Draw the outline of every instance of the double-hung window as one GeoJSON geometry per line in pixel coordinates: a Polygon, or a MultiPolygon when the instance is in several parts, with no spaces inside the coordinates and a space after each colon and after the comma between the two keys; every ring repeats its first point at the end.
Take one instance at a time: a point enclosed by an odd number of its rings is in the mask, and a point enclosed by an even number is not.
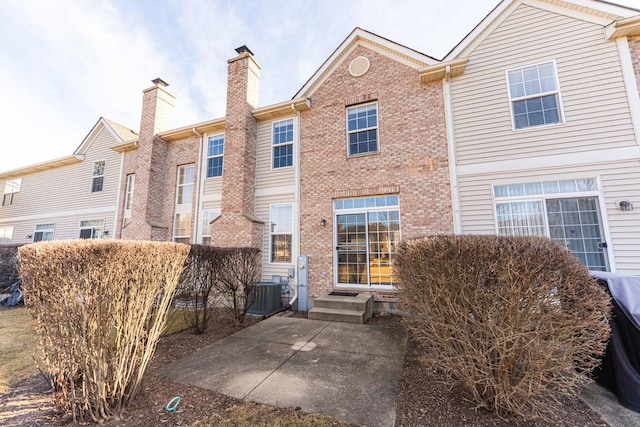
{"type": "Polygon", "coordinates": [[[207,166],[206,177],[209,178],[222,176],[223,168],[224,144],[224,133],[219,135],[212,136],[208,138],[207,155],[207,166]]]}
{"type": "Polygon", "coordinates": [[[125,227],[131,222],[132,212],[132,208],[133,196],[135,184],[135,174],[129,174],[126,178],[126,187],[124,208],[123,221],[123,227],[125,227]]]}
{"type": "Polygon", "coordinates": [[[5,182],[4,192],[2,202],[2,206],[7,206],[16,205],[18,201],[20,191],[21,183],[21,178],[10,180],[5,182]]]}
{"type": "Polygon", "coordinates": [[[80,222],[80,233],[79,237],[82,239],[99,239],[103,237],[104,231],[104,220],[86,220],[80,222]]]}
{"type": "Polygon", "coordinates": [[[292,233],[293,229],[292,218],[292,212],[293,208],[292,204],[278,204],[276,205],[271,205],[270,218],[270,232],[271,254],[270,261],[273,263],[289,263],[292,259],[292,233]]]}
{"type": "Polygon", "coordinates": [[[92,177],[91,193],[98,192],[102,192],[103,188],[105,172],[105,167],[106,161],[98,161],[94,163],[92,177]]]}
{"type": "Polygon", "coordinates": [[[289,167],[293,165],[293,129],[294,123],[293,119],[288,119],[273,123],[273,136],[272,140],[273,148],[273,169],[280,168],[289,167]]]}
{"type": "Polygon", "coordinates": [[[542,63],[506,71],[507,76],[513,123],[513,129],[519,129],[562,122],[560,100],[555,62],[550,61],[542,63]]]}
{"type": "Polygon", "coordinates": [[[190,243],[191,237],[192,215],[191,217],[193,195],[195,171],[195,167],[192,163],[188,165],[182,165],[178,167],[177,174],[176,200],[174,217],[173,238],[173,242],[184,243],[190,243]]]}
{"type": "Polygon", "coordinates": [[[53,240],[54,230],[54,223],[48,224],[42,224],[36,225],[33,237],[33,242],[45,241],[49,241],[53,240]]]}
{"type": "Polygon", "coordinates": [[[378,124],[377,103],[370,103],[347,108],[347,131],[348,155],[350,156],[362,154],[375,153],[379,151],[378,142],[378,124]]]}

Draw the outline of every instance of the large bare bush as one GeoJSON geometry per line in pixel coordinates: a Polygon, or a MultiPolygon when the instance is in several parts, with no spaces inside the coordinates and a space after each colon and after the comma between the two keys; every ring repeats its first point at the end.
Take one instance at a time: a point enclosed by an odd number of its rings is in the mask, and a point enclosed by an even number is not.
{"type": "Polygon", "coordinates": [[[221,265],[223,254],[221,249],[206,245],[192,244],[187,263],[181,277],[178,296],[184,304],[184,319],[194,334],[201,334],[205,332],[213,308],[220,297],[219,280],[221,265]]]}
{"type": "Polygon", "coordinates": [[[243,322],[247,312],[251,307],[254,299],[250,296],[256,292],[257,285],[261,275],[260,254],[260,250],[255,248],[229,248],[227,249],[220,249],[221,253],[220,268],[218,276],[218,288],[224,304],[226,305],[235,324],[239,324],[243,322]]]}
{"type": "Polygon", "coordinates": [[[189,250],[189,245],[169,243],[130,241],[75,240],[67,241],[41,242],[19,248],[20,267],[24,285],[26,302],[43,350],[46,369],[52,381],[60,405],[72,414],[74,419],[89,417],[95,421],[103,421],[113,416],[120,416],[139,388],[145,369],[155,349],[160,334],[164,327],[168,310],[189,250]]]}
{"type": "Polygon", "coordinates": [[[423,362],[461,381],[471,400],[502,415],[515,415],[526,419],[547,418],[557,409],[557,398],[563,395],[575,395],[577,386],[589,381],[587,374],[599,363],[599,356],[604,352],[609,334],[609,299],[579,260],[562,247],[546,238],[465,235],[461,236],[438,236],[406,242],[401,247],[395,260],[395,270],[400,280],[401,296],[408,314],[406,321],[409,330],[424,346],[423,362]]]}

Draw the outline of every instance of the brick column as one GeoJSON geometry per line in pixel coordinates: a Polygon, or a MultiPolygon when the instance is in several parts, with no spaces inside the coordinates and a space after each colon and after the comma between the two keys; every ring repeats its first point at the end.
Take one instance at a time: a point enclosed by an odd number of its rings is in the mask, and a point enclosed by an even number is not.
{"type": "Polygon", "coordinates": [[[262,230],[263,222],[254,216],[255,197],[256,153],[257,123],[250,111],[258,106],[258,98],[260,74],[260,67],[253,57],[252,53],[246,46],[236,49],[238,56],[228,61],[228,76],[225,138],[221,216],[212,223],[211,245],[223,247],[262,247],[262,230]]]}
{"type": "Polygon", "coordinates": [[[166,90],[167,83],[158,78],[153,80],[154,86],[143,91],[142,111],[137,153],[136,177],[132,211],[132,221],[122,232],[122,238],[140,240],[168,240],[168,230],[169,224],[162,223],[161,216],[163,209],[165,188],[165,172],[168,147],[166,142],[157,136],[157,133],[170,129],[172,124],[174,102],[175,97],[166,90]]]}

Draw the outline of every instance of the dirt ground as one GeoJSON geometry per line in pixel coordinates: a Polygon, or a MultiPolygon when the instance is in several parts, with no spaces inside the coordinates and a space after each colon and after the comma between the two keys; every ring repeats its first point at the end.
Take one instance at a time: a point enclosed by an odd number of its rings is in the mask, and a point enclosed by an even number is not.
{"type": "MultiPolygon", "coordinates": [[[[259,319],[251,317],[243,327],[234,327],[219,312],[212,320],[206,333],[198,337],[186,331],[161,338],[155,354],[145,374],[142,387],[122,420],[111,420],[104,425],[148,427],[165,426],[307,426],[353,426],[351,424],[320,415],[305,414],[295,408],[279,408],[242,401],[205,389],[174,383],[156,374],[158,368],[234,333],[247,326],[256,323],[259,319]],[[175,396],[182,397],[177,413],[167,414],[163,408],[175,396]]],[[[529,426],[550,424],[556,426],[606,426],[599,416],[579,400],[567,400],[563,405],[565,410],[551,423],[519,423],[513,420],[502,419],[485,410],[475,408],[473,404],[465,400],[463,392],[417,362],[418,347],[409,339],[404,366],[398,386],[399,390],[396,414],[396,426],[507,426],[519,425],[529,426]]],[[[0,426],[58,426],[68,424],[70,420],[63,414],[57,413],[51,402],[51,393],[45,380],[41,377],[33,377],[15,386],[8,394],[0,395],[0,426]]],[[[400,317],[393,315],[379,315],[369,323],[390,327],[402,327],[400,317]]]]}

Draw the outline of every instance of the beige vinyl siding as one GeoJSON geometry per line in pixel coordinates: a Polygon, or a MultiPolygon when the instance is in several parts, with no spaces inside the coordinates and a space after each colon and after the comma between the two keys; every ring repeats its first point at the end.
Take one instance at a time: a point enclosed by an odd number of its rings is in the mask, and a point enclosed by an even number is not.
{"type": "Polygon", "coordinates": [[[457,157],[457,164],[462,165],[491,161],[527,158],[534,154],[539,156],[574,153],[599,148],[605,142],[608,148],[627,147],[635,144],[631,121],[616,43],[605,41],[601,26],[527,5],[521,5],[469,55],[469,64],[464,74],[452,80],[452,95],[457,157]],[[564,123],[523,129],[513,131],[505,71],[511,69],[543,62],[555,59],[564,123]]]}
{"type": "MultiPolygon", "coordinates": [[[[294,260],[290,263],[270,263],[270,232],[269,228],[270,218],[270,208],[272,204],[280,204],[291,203],[293,207],[293,211],[295,216],[294,193],[283,193],[266,196],[257,197],[255,210],[256,216],[265,222],[263,230],[262,267],[262,280],[266,281],[270,281],[273,275],[287,276],[289,268],[294,266],[294,260]]],[[[294,225],[293,230],[292,242],[295,242],[297,230],[294,225]]]]}
{"type": "MultiPolygon", "coordinates": [[[[121,154],[107,148],[117,142],[108,130],[103,128],[98,134],[84,154],[84,161],[74,164],[24,175],[22,180],[19,203],[9,209],[0,207],[0,224],[15,225],[14,241],[20,243],[28,242],[27,235],[33,233],[34,225],[55,222],[54,239],[78,238],[79,234],[79,224],[81,220],[106,219],[105,229],[110,231],[110,237],[114,232],[113,222],[116,210],[118,187],[120,180],[121,154]],[[91,184],[94,162],[105,160],[105,174],[102,192],[91,193],[91,184]]],[[[0,187],[4,188],[4,181],[0,181],[0,187]]]]}
{"type": "MultiPolygon", "coordinates": [[[[272,126],[274,122],[287,119],[294,118],[293,116],[289,117],[284,116],[274,120],[259,122],[257,133],[257,150],[256,155],[257,159],[256,178],[256,191],[264,190],[269,188],[285,186],[294,184],[295,165],[291,167],[284,168],[272,169],[272,126]]],[[[294,126],[297,125],[294,119],[294,126]]],[[[296,131],[294,127],[294,136],[296,131]]],[[[298,142],[294,140],[294,144],[298,142]]]]}
{"type": "MultiPolygon", "coordinates": [[[[220,177],[204,178],[204,183],[203,194],[207,196],[216,195],[222,195],[222,184],[223,178],[221,175],[220,177]]],[[[206,177],[206,159],[203,168],[203,177],[206,177]]],[[[223,165],[223,175],[224,173],[224,163],[223,165]]]]}
{"type": "Polygon", "coordinates": [[[463,176],[459,178],[463,233],[468,234],[494,234],[496,229],[492,190],[492,185],[498,185],[581,178],[600,177],[602,192],[600,197],[606,209],[602,213],[604,225],[608,230],[610,238],[609,245],[611,257],[610,262],[615,265],[618,272],[640,275],[640,247],[638,243],[640,239],[640,163],[637,159],[607,163],[579,165],[570,165],[560,168],[550,168],[539,170],[524,170],[463,176]],[[635,205],[633,211],[622,211],[617,208],[615,201],[628,200],[635,205]]]}

